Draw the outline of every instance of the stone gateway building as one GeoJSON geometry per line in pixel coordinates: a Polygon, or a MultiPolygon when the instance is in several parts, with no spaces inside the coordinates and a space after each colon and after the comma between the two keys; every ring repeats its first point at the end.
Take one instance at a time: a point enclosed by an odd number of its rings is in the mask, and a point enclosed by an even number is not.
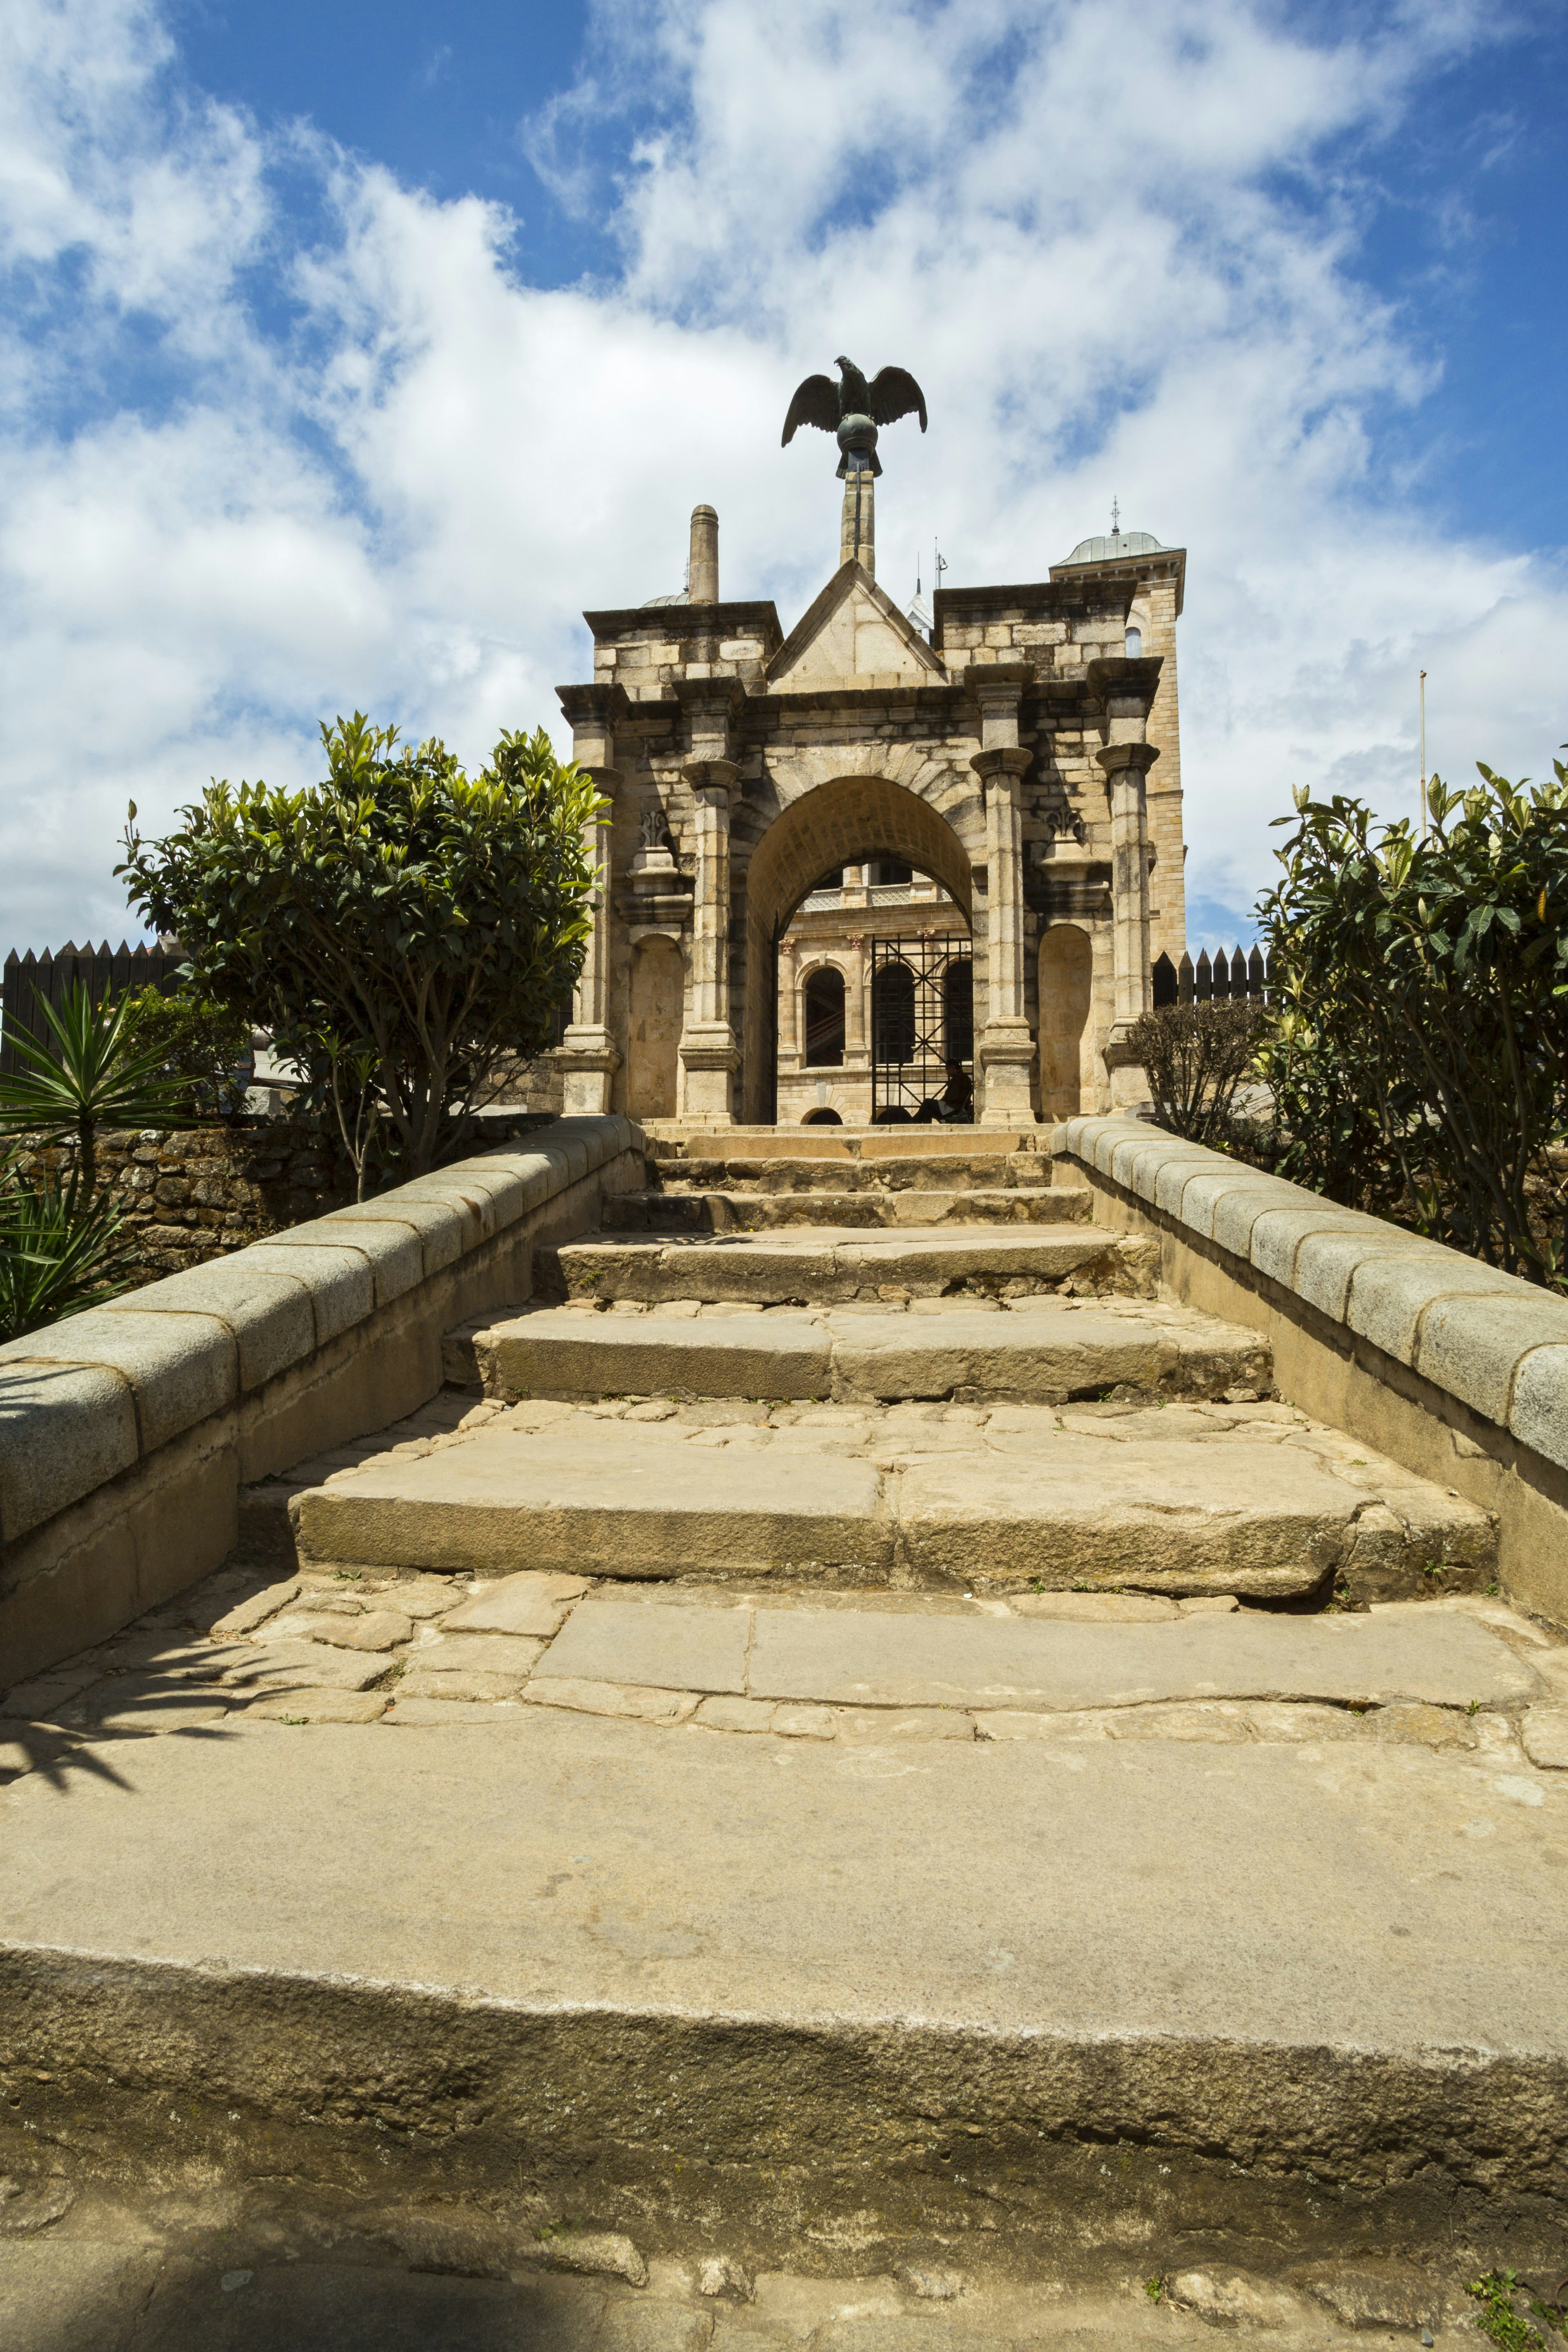
{"type": "Polygon", "coordinates": [[[1175,644],[1185,555],[1136,531],[1085,541],[1040,583],[940,590],[928,633],[876,583],[870,475],[846,481],[844,561],[787,635],[772,602],[721,599],[715,511],[693,512],[688,590],[634,607],[589,613],[595,677],[559,690],[578,759],[607,802],[591,847],[600,881],[592,940],[561,1049],[565,1109],[712,1127],[909,1118],[952,1054],[973,1078],[974,1120],[997,1128],[1125,1106],[1147,1091],[1125,1041],[1150,1000],[1153,960],[1184,949],[1184,858],[1175,644]]]}

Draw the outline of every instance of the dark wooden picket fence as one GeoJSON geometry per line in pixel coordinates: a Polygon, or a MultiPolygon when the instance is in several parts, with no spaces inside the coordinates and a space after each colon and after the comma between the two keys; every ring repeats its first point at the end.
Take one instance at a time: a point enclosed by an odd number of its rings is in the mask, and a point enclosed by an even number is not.
{"type": "Polygon", "coordinates": [[[3,1024],[0,1028],[0,1074],[11,1075],[19,1066],[14,1042],[19,1032],[48,1045],[53,1034],[39,1007],[41,999],[59,1010],[68,989],[82,983],[95,1001],[114,1001],[151,984],[169,992],[186,956],[181,946],[121,945],[112,950],[106,940],[100,947],[67,945],[59,950],[20,955],[13,949],[4,965],[3,1024]]]}
{"type": "Polygon", "coordinates": [[[1246,954],[1238,946],[1227,960],[1223,950],[1211,959],[1207,950],[1201,952],[1195,965],[1185,952],[1177,966],[1165,952],[1152,965],[1152,1001],[1156,1007],[1175,1003],[1205,1003],[1218,999],[1254,998],[1268,1002],[1271,996],[1272,963],[1256,945],[1246,954]]]}

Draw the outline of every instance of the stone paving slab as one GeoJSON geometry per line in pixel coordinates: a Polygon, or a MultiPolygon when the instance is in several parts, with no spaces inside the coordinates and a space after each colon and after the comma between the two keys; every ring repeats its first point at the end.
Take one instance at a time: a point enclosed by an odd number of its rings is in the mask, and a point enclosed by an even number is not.
{"type": "Polygon", "coordinates": [[[575,1609],[565,1630],[552,1642],[537,1672],[536,1680],[569,1677],[706,1692],[738,1694],[745,1692],[752,1611],[742,1606],[651,1610],[605,1597],[595,1597],[575,1609]]]}
{"type": "Polygon", "coordinates": [[[910,1226],[995,1224],[999,1226],[1085,1224],[1091,1196],[1046,1185],[946,1188],[923,1183],[918,1189],[883,1190],[862,1185],[846,1191],[706,1189],[616,1194],[605,1198],[600,1223],[606,1234],[630,1233],[773,1232],[817,1225],[888,1229],[910,1226]]]}
{"type": "MultiPolygon", "coordinates": [[[[940,1619],[880,1613],[816,1613],[805,1607],[758,1613],[743,1688],[751,1696],[866,1706],[1058,1710],[1139,1706],[1161,1700],[1247,1698],[1370,1705],[1410,1698],[1449,1706],[1494,1706],[1542,1694],[1539,1675],[1491,1633],[1460,1614],[1289,1617],[1247,1611],[1224,1616],[1194,1615],[1160,1625],[940,1619]]],[[[655,1621],[678,1612],[637,1610],[631,1606],[616,1630],[620,1663],[605,1670],[636,1681],[641,1617],[655,1621]]]]}

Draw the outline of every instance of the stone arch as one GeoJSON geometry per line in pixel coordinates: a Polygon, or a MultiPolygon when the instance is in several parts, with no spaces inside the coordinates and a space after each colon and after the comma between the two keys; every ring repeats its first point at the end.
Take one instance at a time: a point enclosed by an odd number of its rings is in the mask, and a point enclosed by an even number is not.
{"type": "MultiPolygon", "coordinates": [[[[970,855],[950,820],[908,785],[880,775],[838,776],[805,789],[773,819],[752,853],[745,877],[745,977],[742,1034],[745,1118],[757,1123],[771,1117],[773,1075],[769,1063],[774,942],[822,873],[879,856],[898,857],[932,877],[959,906],[966,928],[972,928],[973,890],[970,855]]],[[[919,764],[935,779],[953,780],[950,772],[923,758],[919,764]]]]}
{"type": "Polygon", "coordinates": [[[1040,942],[1038,966],[1040,1088],[1042,1113],[1046,1118],[1066,1118],[1096,1108],[1096,1057],[1091,1010],[1093,992],[1093,944],[1088,932],[1074,924],[1056,924],[1047,930],[1040,942]]]}
{"type": "Polygon", "coordinates": [[[655,932],[637,943],[631,970],[628,1010],[626,1093],[627,1115],[635,1119],[672,1118],[677,1115],[679,1047],[685,992],[685,965],[679,946],[668,936],[655,932]]]}

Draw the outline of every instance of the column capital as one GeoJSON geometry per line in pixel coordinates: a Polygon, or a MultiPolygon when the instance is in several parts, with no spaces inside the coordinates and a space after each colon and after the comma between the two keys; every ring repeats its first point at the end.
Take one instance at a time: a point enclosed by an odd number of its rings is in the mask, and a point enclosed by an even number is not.
{"type": "Polygon", "coordinates": [[[1110,744],[1099,751],[1095,755],[1110,783],[1120,771],[1135,770],[1144,776],[1160,756],[1159,748],[1143,740],[1110,744]]]}
{"type": "Polygon", "coordinates": [[[585,761],[578,761],[581,771],[589,777],[603,798],[613,802],[623,779],[623,772],[618,766],[608,764],[591,764],[585,761]]]}
{"type": "Polygon", "coordinates": [[[696,794],[717,801],[721,795],[723,805],[728,806],[740,778],[739,763],[727,759],[710,758],[692,761],[682,764],[681,774],[696,794]]]}
{"type": "Polygon", "coordinates": [[[1023,776],[1032,763],[1034,753],[1026,747],[998,747],[981,751],[971,758],[970,766],[987,783],[1023,776]]]}
{"type": "Polygon", "coordinates": [[[585,770],[614,767],[616,760],[615,738],[616,728],[631,719],[633,706],[626,689],[617,684],[595,682],[558,687],[556,690],[561,708],[573,728],[574,759],[585,770]]]}

